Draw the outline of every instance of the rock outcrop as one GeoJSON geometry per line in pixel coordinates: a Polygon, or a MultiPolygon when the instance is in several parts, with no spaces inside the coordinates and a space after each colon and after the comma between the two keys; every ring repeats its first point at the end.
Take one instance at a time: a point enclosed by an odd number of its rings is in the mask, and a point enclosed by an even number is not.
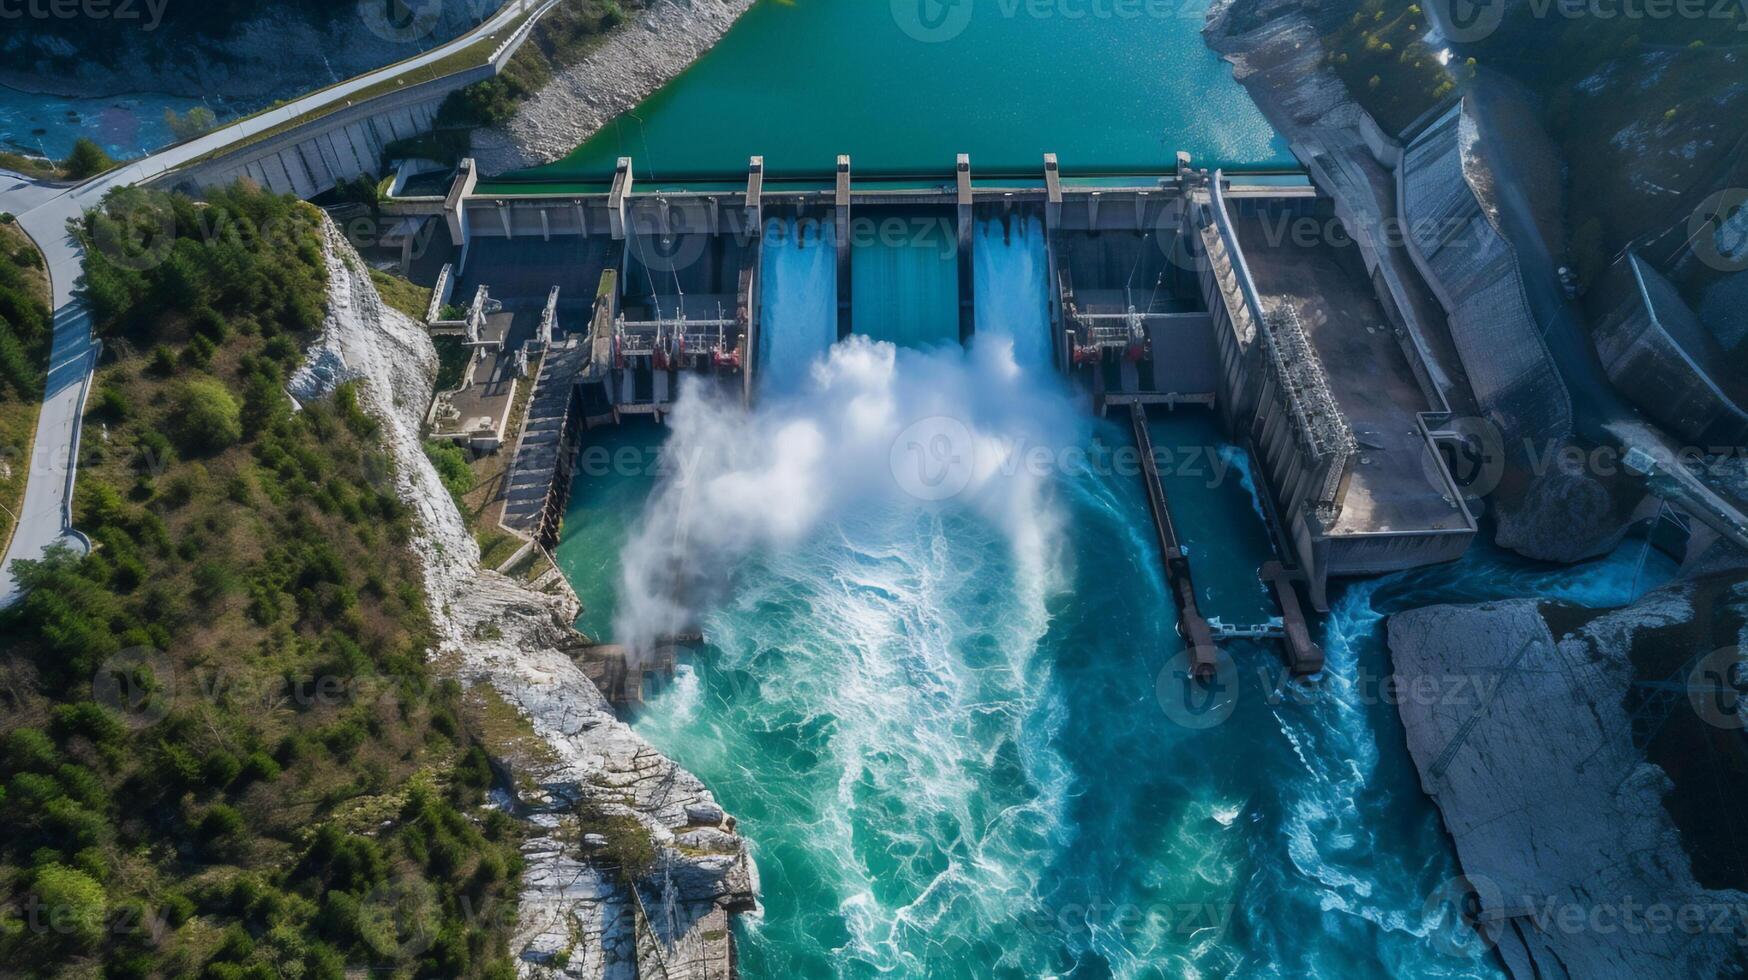
{"type": "Polygon", "coordinates": [[[562,70],[543,90],[525,102],[506,126],[474,133],[472,154],[485,174],[493,174],[551,162],[569,153],[613,118],[630,109],[681,72],[711,48],[752,4],[754,0],[692,0],[657,4],[635,13],[578,62],[562,70]]]}
{"type": "Polygon", "coordinates": [[[480,566],[478,548],[421,447],[420,426],[436,375],[436,352],[421,326],[383,304],[361,261],[336,227],[326,224],[330,303],[323,335],[289,388],[299,401],[320,396],[346,380],[362,379],[361,405],[382,420],[397,491],[417,512],[413,549],[424,566],[427,591],[441,645],[434,657],[468,688],[468,700],[485,735],[512,809],[531,825],[514,949],[523,975],[634,980],[642,975],[719,980],[733,975],[731,915],[756,906],[756,871],[734,824],[700,781],[657,751],[621,721],[569,654],[585,642],[569,625],[577,612],[573,600],[537,592],[480,566]]]}
{"type": "Polygon", "coordinates": [[[1463,692],[1463,696],[1403,697],[1399,706],[1413,760],[1456,845],[1465,877],[1428,899],[1479,906],[1471,921],[1516,978],[1722,977],[1742,968],[1748,921],[1740,854],[1730,857],[1733,828],[1739,821],[1739,790],[1729,790],[1745,748],[1740,725],[1690,699],[1708,669],[1728,671],[1741,630],[1744,574],[1738,573],[1666,586],[1627,608],[1602,612],[1525,600],[1466,607],[1439,606],[1398,614],[1389,620],[1388,635],[1400,691],[1463,692]]]}

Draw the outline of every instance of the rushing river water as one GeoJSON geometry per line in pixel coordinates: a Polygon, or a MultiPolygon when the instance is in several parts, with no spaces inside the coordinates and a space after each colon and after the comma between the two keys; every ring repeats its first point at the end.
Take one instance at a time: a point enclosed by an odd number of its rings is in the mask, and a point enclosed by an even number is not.
{"type": "MultiPolygon", "coordinates": [[[[1426,604],[1536,595],[1600,606],[1624,603],[1669,577],[1668,563],[1636,544],[1577,569],[1538,567],[1478,542],[1460,563],[1335,587],[1330,614],[1314,624],[1330,666],[1320,686],[1285,685],[1275,651],[1235,644],[1229,689],[1213,708],[1185,705],[1176,677],[1181,649],[1139,478],[1111,462],[1134,443],[1127,428],[1095,418],[1050,366],[1042,228],[1025,216],[978,224],[971,264],[978,318],[972,349],[958,347],[952,255],[854,254],[856,337],[838,344],[830,225],[777,219],[767,226],[758,406],[751,412],[689,392],[670,422],[608,432],[584,454],[557,558],[585,602],[584,631],[634,642],[695,625],[707,640],[637,717],[639,731],[710,785],[752,842],[763,882],[763,915],[740,921],[742,974],[753,980],[825,977],[1497,977],[1496,966],[1435,896],[1456,873],[1454,856],[1408,757],[1395,705],[1383,693],[1385,615],[1426,604]],[[1012,465],[1024,447],[1043,447],[1047,466],[1012,465]]],[[[590,174],[624,151],[665,177],[743,165],[749,151],[798,169],[845,148],[864,166],[898,172],[969,148],[982,162],[1029,167],[1046,147],[1089,166],[1151,167],[1182,146],[1207,161],[1273,164],[1282,150],[1198,37],[1199,20],[1038,19],[988,0],[953,39],[931,44],[901,30],[902,3],[762,2],[697,69],[549,173],[590,174]]],[[[1273,612],[1254,572],[1270,551],[1244,452],[1224,441],[1210,412],[1186,410],[1153,420],[1151,434],[1208,614],[1251,623],[1273,612]]]]}
{"type": "MultiPolygon", "coordinates": [[[[690,394],[668,426],[619,429],[586,452],[557,557],[585,601],[584,630],[636,641],[697,624],[708,641],[638,716],[639,731],[710,784],[753,843],[763,882],[763,915],[740,924],[743,974],[753,980],[805,977],[1497,977],[1493,963],[1436,897],[1457,872],[1451,850],[1408,758],[1395,706],[1384,693],[1383,616],[1423,604],[1537,595],[1601,606],[1624,603],[1669,577],[1668,562],[1638,545],[1574,570],[1535,566],[1478,543],[1461,563],[1338,587],[1318,630],[1330,667],[1320,686],[1286,685],[1273,649],[1234,645],[1231,686],[1214,711],[1186,707],[1175,681],[1181,649],[1139,478],[1109,462],[1132,441],[1126,428],[1093,418],[1050,368],[1033,228],[1024,220],[980,227],[977,294],[984,302],[973,348],[901,349],[860,336],[830,347],[832,284],[809,237],[767,255],[767,337],[772,362],[801,376],[765,383],[755,411],[690,394]],[[944,489],[924,479],[941,435],[980,464],[944,489]],[[999,465],[1012,448],[1050,449],[1044,469],[999,465]]],[[[1211,413],[1197,409],[1155,419],[1152,433],[1208,614],[1248,623],[1270,613],[1254,571],[1269,551],[1243,452],[1223,441],[1211,413]]]]}
{"type": "Polygon", "coordinates": [[[851,153],[856,173],[950,174],[956,153],[969,153],[978,171],[1038,173],[1045,152],[1057,152],[1067,172],[1171,170],[1178,150],[1189,151],[1201,166],[1291,167],[1291,155],[1200,35],[1203,3],[1112,3],[1105,0],[958,0],[760,0],[705,58],[664,89],[553,165],[524,173],[529,178],[558,181],[610,178],[617,156],[633,156],[640,180],[662,181],[743,173],[750,155],[763,154],[772,174],[830,172],[838,153],[851,153]]]}
{"type": "MultiPolygon", "coordinates": [[[[898,352],[878,383],[846,393],[837,379],[758,410],[743,446],[728,427],[677,419],[673,436],[689,459],[697,438],[730,440],[730,455],[693,474],[691,517],[672,507],[671,481],[644,476],[629,460],[649,458],[666,434],[653,426],[614,433],[581,476],[558,557],[590,606],[582,625],[598,635],[632,630],[621,591],[651,582],[625,562],[649,542],[691,538],[690,553],[729,586],[698,612],[707,643],[638,717],[638,730],[709,783],[753,842],[763,881],[764,915],[740,926],[745,977],[1065,977],[1300,976],[1496,977],[1493,965],[1432,897],[1457,870],[1433,808],[1420,792],[1392,703],[1378,693],[1389,668],[1381,617],[1426,603],[1537,595],[1602,606],[1622,603],[1669,577],[1667,563],[1635,546],[1579,569],[1540,568],[1479,544],[1462,563],[1340,587],[1319,630],[1331,667],[1320,687],[1283,687],[1276,653],[1258,646],[1232,649],[1239,695],[1223,724],[1182,710],[1159,680],[1180,648],[1138,479],[1089,464],[936,504],[859,479],[888,466],[885,452],[800,446],[792,427],[814,426],[841,443],[846,405],[887,394],[922,397],[945,381],[1000,383],[1001,367],[978,366],[978,354],[898,352]],[[699,493],[748,495],[699,515],[699,493]],[[835,473],[856,487],[821,487],[835,473]],[[752,441],[787,447],[756,454],[752,441]]],[[[1156,422],[1155,443],[1175,453],[1229,461],[1181,466],[1171,490],[1210,612],[1237,618],[1262,605],[1249,579],[1266,544],[1245,488],[1242,454],[1218,441],[1211,417],[1188,413],[1156,422]]],[[[1083,447],[1130,445],[1124,428],[1079,415],[1049,373],[1024,375],[1033,395],[1017,406],[970,406],[980,435],[1040,436],[1083,447]]],[[[832,354],[838,360],[879,349],[858,338],[832,354]]]]}

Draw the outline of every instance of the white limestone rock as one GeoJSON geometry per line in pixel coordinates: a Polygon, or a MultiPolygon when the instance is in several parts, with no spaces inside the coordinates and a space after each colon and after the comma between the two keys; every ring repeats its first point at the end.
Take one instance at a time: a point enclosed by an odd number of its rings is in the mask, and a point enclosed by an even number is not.
{"type": "Polygon", "coordinates": [[[707,52],[752,4],[753,0],[689,0],[685,3],[662,2],[634,13],[579,62],[560,71],[549,84],[520,107],[515,117],[502,127],[474,133],[472,154],[484,174],[490,175],[551,162],[566,155],[618,115],[632,108],[707,52]]]}
{"type": "Polygon", "coordinates": [[[531,591],[515,581],[480,567],[478,547],[421,447],[421,423],[436,376],[436,352],[422,327],[382,302],[360,258],[330,221],[326,223],[329,305],[324,331],[292,385],[300,398],[320,397],[345,380],[359,379],[361,406],[383,421],[396,492],[416,511],[412,548],[421,561],[443,662],[453,664],[464,686],[485,685],[524,718],[544,748],[516,759],[510,808],[536,828],[524,848],[525,868],[514,947],[522,976],[560,975],[585,980],[635,980],[640,956],[661,958],[673,980],[728,977],[733,953],[727,915],[756,907],[757,876],[743,839],[723,831],[698,850],[677,848],[673,827],[686,827],[692,810],[722,812],[705,786],[627,727],[567,653],[584,642],[570,625],[578,611],[570,599],[531,591]],[[658,855],[653,879],[639,884],[651,902],[686,914],[672,916],[668,929],[647,922],[639,938],[630,890],[587,860],[574,815],[583,802],[631,817],[648,833],[658,855]]]}

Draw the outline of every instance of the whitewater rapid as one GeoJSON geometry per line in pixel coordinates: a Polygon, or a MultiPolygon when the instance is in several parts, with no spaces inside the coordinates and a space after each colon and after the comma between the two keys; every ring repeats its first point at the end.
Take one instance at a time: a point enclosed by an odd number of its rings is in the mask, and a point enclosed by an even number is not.
{"type": "MultiPolygon", "coordinates": [[[[1420,791],[1392,705],[1367,699],[1364,679],[1389,672],[1380,626],[1390,611],[1433,602],[1537,594],[1597,605],[1622,603],[1667,577],[1668,569],[1634,549],[1578,570],[1547,570],[1479,546],[1460,564],[1340,587],[1320,632],[1330,663],[1322,688],[1289,692],[1272,648],[1233,645],[1241,696],[1230,720],[1202,731],[1175,724],[1161,703],[1156,680],[1180,647],[1139,480],[1079,463],[1038,470],[1014,464],[1027,448],[1128,444],[1125,428],[1094,418],[1050,369],[1041,231],[1031,218],[979,223],[973,259],[980,315],[973,347],[903,348],[857,335],[838,343],[819,241],[800,237],[767,253],[766,341],[793,377],[764,380],[754,409],[687,389],[658,442],[677,466],[642,495],[597,486],[574,497],[599,582],[578,583],[585,595],[611,592],[613,638],[635,645],[696,628],[707,642],[638,718],[637,731],[707,780],[741,821],[761,868],[765,914],[742,931],[741,968],[747,978],[1349,976],[1497,977],[1484,949],[1430,940],[1460,925],[1426,902],[1457,870],[1435,812],[1420,791]],[[622,522],[622,546],[597,528],[622,522]]],[[[1263,597],[1253,572],[1265,549],[1249,461],[1207,415],[1155,420],[1154,443],[1220,463],[1172,484],[1209,602],[1246,613],[1263,597]]]]}

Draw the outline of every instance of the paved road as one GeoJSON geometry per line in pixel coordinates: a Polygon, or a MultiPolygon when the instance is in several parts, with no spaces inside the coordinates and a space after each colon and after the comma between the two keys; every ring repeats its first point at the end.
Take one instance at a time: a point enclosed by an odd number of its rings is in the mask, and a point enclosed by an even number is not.
{"type": "Polygon", "coordinates": [[[0,607],[11,604],[18,594],[12,571],[14,561],[39,558],[51,545],[61,541],[82,552],[90,543],[72,527],[70,507],[83,404],[97,356],[87,313],[73,295],[81,271],[83,250],[67,231],[67,222],[99,204],[109,190],[142,182],[305,114],[349,100],[352,95],[385,81],[439,61],[484,38],[498,36],[510,41],[509,24],[528,8],[544,14],[557,0],[508,0],[502,9],[473,30],[410,59],[349,80],[120,167],[78,186],[49,184],[0,170],[0,211],[9,211],[44,252],[51,281],[55,331],[44,403],[39,420],[19,527],[0,567],[0,607]]]}

